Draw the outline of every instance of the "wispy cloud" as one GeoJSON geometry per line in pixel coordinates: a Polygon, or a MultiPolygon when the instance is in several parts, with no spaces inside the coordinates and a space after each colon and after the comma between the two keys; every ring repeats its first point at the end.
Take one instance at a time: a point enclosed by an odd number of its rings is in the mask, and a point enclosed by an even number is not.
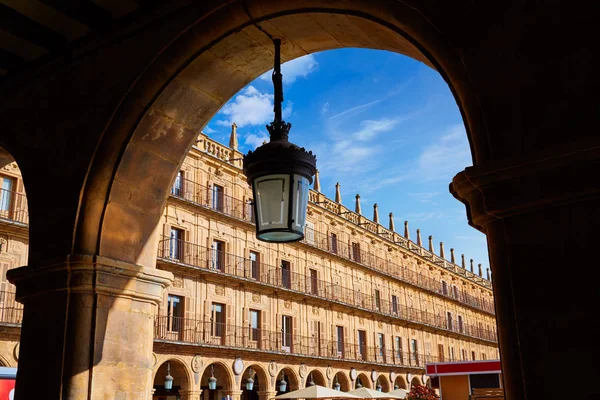
{"type": "Polygon", "coordinates": [[[325,102],[322,107],[321,110],[321,114],[324,115],[328,113],[330,104],[328,103],[330,102],[325,102]]]}
{"type": "Polygon", "coordinates": [[[399,123],[399,119],[382,118],[378,120],[365,120],[360,123],[361,129],[353,134],[353,137],[357,140],[362,141],[366,141],[374,139],[378,134],[390,131],[399,123]]]}
{"type": "Polygon", "coordinates": [[[425,147],[419,156],[417,161],[418,169],[415,174],[421,179],[428,180],[445,180],[449,181],[456,173],[468,166],[472,165],[470,150],[464,126],[461,124],[453,127],[445,134],[438,138],[436,142],[425,147]]]}
{"type": "Polygon", "coordinates": [[[269,136],[265,133],[261,133],[257,134],[251,133],[244,136],[244,145],[248,148],[253,150],[258,147],[262,145],[264,141],[269,141],[269,136]]]}
{"type": "MultiPolygon", "coordinates": [[[[286,62],[281,65],[281,70],[283,77],[283,84],[291,84],[298,78],[306,76],[317,69],[318,63],[314,55],[310,54],[310,55],[303,56],[290,61],[286,62]]],[[[270,70],[261,75],[259,79],[269,81],[272,79],[272,70],[270,70]]]]}
{"type": "Polygon", "coordinates": [[[203,133],[207,134],[211,134],[217,131],[215,131],[215,130],[211,128],[207,125],[202,129],[202,130],[203,133]]]}
{"type": "Polygon", "coordinates": [[[447,218],[447,216],[444,212],[438,211],[428,211],[426,212],[410,213],[405,217],[409,221],[422,221],[437,220],[447,218]]]}
{"type": "MultiPolygon", "coordinates": [[[[227,103],[218,113],[227,117],[224,119],[217,120],[217,124],[223,126],[230,126],[234,121],[240,129],[245,126],[263,125],[273,119],[273,95],[268,93],[264,93],[260,91],[253,86],[248,86],[242,92],[227,103]]],[[[283,114],[284,118],[291,115],[293,104],[287,101],[283,114]]]]}
{"type": "Polygon", "coordinates": [[[434,205],[438,204],[434,202],[433,203],[433,199],[441,193],[437,192],[424,192],[422,193],[409,193],[409,196],[413,198],[421,203],[428,203],[434,205]]]}
{"type": "Polygon", "coordinates": [[[378,99],[380,100],[376,100],[356,106],[350,108],[333,115],[329,117],[329,121],[333,121],[342,117],[346,116],[355,115],[370,108],[371,107],[382,101],[382,99],[378,99]]]}

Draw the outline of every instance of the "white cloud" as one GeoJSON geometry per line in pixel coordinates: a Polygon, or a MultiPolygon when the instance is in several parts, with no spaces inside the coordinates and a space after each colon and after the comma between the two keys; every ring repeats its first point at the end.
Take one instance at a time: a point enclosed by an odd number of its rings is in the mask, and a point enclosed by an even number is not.
{"type": "Polygon", "coordinates": [[[332,121],[340,118],[345,116],[354,115],[359,113],[365,110],[382,101],[382,99],[381,99],[359,105],[348,109],[338,113],[329,117],[329,120],[332,121]]]}
{"type": "MultiPolygon", "coordinates": [[[[281,70],[283,77],[283,84],[290,84],[300,77],[305,77],[309,74],[317,69],[318,63],[314,55],[310,54],[284,63],[281,66],[281,70]]],[[[261,75],[260,79],[268,81],[271,81],[272,77],[272,70],[270,70],[261,75]]]]}
{"type": "Polygon", "coordinates": [[[439,193],[437,192],[424,192],[422,193],[409,193],[410,197],[414,198],[421,203],[429,203],[435,205],[438,203],[433,202],[433,198],[439,195],[439,193]]]}
{"type": "Polygon", "coordinates": [[[387,132],[391,130],[398,124],[399,120],[395,119],[382,118],[378,120],[365,120],[360,123],[361,129],[355,133],[354,133],[353,137],[360,141],[367,141],[375,138],[376,134],[387,132]]]}
{"type": "Polygon", "coordinates": [[[418,169],[415,174],[421,179],[430,180],[444,180],[449,181],[454,175],[462,170],[466,167],[472,165],[471,154],[465,130],[463,125],[456,125],[450,129],[448,133],[442,136],[434,143],[424,148],[417,161],[418,169]]]}
{"type": "Polygon", "coordinates": [[[321,114],[323,115],[328,113],[330,104],[328,103],[330,102],[325,102],[322,107],[321,110],[321,114]]]}
{"type": "Polygon", "coordinates": [[[215,130],[211,128],[207,125],[202,129],[202,130],[203,133],[207,134],[211,134],[217,131],[215,131],[215,130]]]}
{"type": "Polygon", "coordinates": [[[264,141],[269,141],[269,137],[267,133],[261,133],[257,134],[248,134],[244,136],[244,142],[247,147],[253,150],[258,147],[262,145],[264,141]]]}
{"type": "Polygon", "coordinates": [[[406,219],[409,221],[422,221],[435,220],[442,219],[447,217],[445,213],[438,211],[428,211],[430,212],[426,212],[412,213],[408,214],[406,219]]]}
{"type": "MultiPolygon", "coordinates": [[[[230,126],[234,121],[239,128],[246,126],[265,125],[273,119],[273,95],[268,93],[262,93],[253,86],[249,86],[244,89],[224,106],[218,113],[227,116],[227,119],[218,120],[217,124],[223,126],[230,126]]],[[[285,119],[292,113],[293,104],[288,101],[282,113],[285,119]]]]}

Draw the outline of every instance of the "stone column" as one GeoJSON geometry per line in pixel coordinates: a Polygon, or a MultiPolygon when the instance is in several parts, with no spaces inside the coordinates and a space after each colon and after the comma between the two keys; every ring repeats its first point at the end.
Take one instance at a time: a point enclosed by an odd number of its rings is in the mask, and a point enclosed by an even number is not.
{"type": "Polygon", "coordinates": [[[203,390],[179,390],[180,400],[200,400],[202,399],[201,395],[202,397],[203,390]]]}
{"type": "Polygon", "coordinates": [[[8,279],[17,286],[17,299],[24,304],[24,315],[21,333],[20,355],[15,397],[19,399],[49,398],[56,399],[150,399],[152,381],[154,316],[164,288],[172,281],[172,273],[116,261],[99,256],[71,255],[61,262],[54,262],[41,266],[27,266],[9,271],[8,279]]]}
{"type": "Polygon", "coordinates": [[[277,394],[277,392],[275,391],[258,391],[259,400],[272,400],[277,394]]]}
{"type": "MultiPolygon", "coordinates": [[[[599,274],[592,251],[600,241],[600,183],[598,174],[589,171],[598,171],[600,164],[600,149],[573,152],[560,156],[546,156],[537,162],[521,163],[516,166],[506,165],[469,167],[454,178],[451,187],[452,194],[466,205],[469,223],[487,235],[492,274],[504,385],[507,400],[537,399],[548,395],[549,389],[565,379],[565,366],[577,365],[577,382],[595,382],[600,374],[597,351],[591,351],[600,336],[599,330],[594,323],[598,315],[597,308],[600,303],[599,274]]],[[[577,398],[598,398],[598,385],[582,385],[577,386],[577,398]]],[[[558,399],[561,393],[547,398],[558,399]]]]}

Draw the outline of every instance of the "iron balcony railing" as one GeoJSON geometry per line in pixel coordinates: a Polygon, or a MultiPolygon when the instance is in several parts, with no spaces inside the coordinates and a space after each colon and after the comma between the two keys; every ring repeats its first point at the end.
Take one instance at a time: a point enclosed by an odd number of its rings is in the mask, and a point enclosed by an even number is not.
{"type": "Polygon", "coordinates": [[[427,355],[404,352],[400,349],[356,344],[344,341],[323,339],[313,336],[305,336],[279,331],[233,325],[179,317],[165,316],[155,316],[155,340],[181,342],[201,345],[220,346],[229,348],[250,349],[268,352],[285,353],[305,356],[331,358],[345,360],[419,368],[424,368],[425,364],[439,361],[438,357],[427,355]]]}
{"type": "Polygon", "coordinates": [[[4,189],[0,189],[0,218],[13,221],[27,225],[29,222],[29,216],[28,212],[27,199],[24,194],[4,189]]]}
{"type": "MultiPolygon", "coordinates": [[[[493,302],[470,295],[463,290],[443,292],[441,282],[409,269],[401,265],[376,255],[359,247],[353,246],[344,233],[335,238],[330,234],[323,233],[307,227],[303,243],[359,264],[375,271],[380,272],[407,283],[455,300],[459,302],[492,314],[495,313],[493,302]]],[[[249,223],[254,223],[253,209],[249,201],[240,200],[217,191],[213,187],[205,186],[184,178],[178,178],[178,183],[171,189],[171,195],[177,198],[182,199],[200,206],[249,223]]],[[[406,248],[410,251],[422,256],[429,252],[407,240],[406,248]]]]}
{"type": "Polygon", "coordinates": [[[256,262],[236,255],[172,238],[163,238],[159,244],[158,255],[159,259],[172,262],[185,264],[240,278],[252,279],[261,284],[268,285],[286,290],[309,294],[322,298],[388,316],[396,317],[408,321],[488,341],[497,341],[495,331],[463,322],[447,320],[445,309],[443,315],[436,314],[389,301],[383,298],[379,298],[339,284],[317,279],[313,276],[292,272],[287,269],[258,261],[256,262]]]}
{"type": "Polygon", "coordinates": [[[19,325],[22,323],[23,313],[23,305],[16,301],[14,291],[0,291],[0,324],[4,324],[19,325]]]}

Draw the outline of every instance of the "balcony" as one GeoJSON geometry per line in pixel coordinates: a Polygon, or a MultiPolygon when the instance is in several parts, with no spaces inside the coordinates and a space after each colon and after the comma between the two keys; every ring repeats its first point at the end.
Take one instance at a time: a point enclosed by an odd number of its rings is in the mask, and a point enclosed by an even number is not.
{"type": "MultiPolygon", "coordinates": [[[[493,302],[472,296],[460,290],[458,295],[442,293],[440,282],[413,271],[407,268],[362,249],[353,249],[344,244],[349,242],[343,237],[339,237],[333,244],[331,236],[313,229],[307,228],[305,238],[302,243],[361,265],[375,272],[380,273],[409,284],[445,297],[493,315],[495,311],[493,302]]],[[[181,179],[181,185],[172,188],[171,195],[174,197],[196,205],[234,218],[252,224],[254,223],[253,209],[249,203],[226,195],[213,196],[211,188],[186,179],[181,179]]],[[[428,253],[433,261],[437,263],[442,259],[428,252],[404,238],[397,238],[406,245],[401,246],[422,257],[428,253]]],[[[331,201],[324,203],[324,208],[339,214],[340,205],[331,201]]],[[[454,266],[451,268],[461,270],[466,277],[471,273],[454,266]]],[[[311,192],[310,201],[315,202],[314,192],[311,192]]],[[[444,263],[451,264],[443,260],[444,263]]]]}
{"type": "Polygon", "coordinates": [[[424,369],[425,363],[438,362],[437,357],[405,353],[400,349],[390,349],[373,346],[359,345],[353,343],[322,339],[312,336],[304,336],[284,333],[281,331],[258,329],[227,324],[216,324],[212,322],[185,318],[162,316],[155,316],[155,341],[183,343],[209,347],[223,347],[249,351],[258,351],[268,353],[276,353],[327,359],[382,364],[384,365],[424,369]]]}
{"type": "Polygon", "coordinates": [[[27,201],[25,194],[4,189],[0,189],[0,219],[25,226],[29,224],[29,219],[27,201]]]}
{"type": "Polygon", "coordinates": [[[22,322],[23,314],[23,305],[16,301],[14,291],[0,291],[0,325],[11,326],[20,326],[22,322]]]}
{"type": "MultiPolygon", "coordinates": [[[[347,306],[410,322],[440,330],[491,342],[498,341],[494,330],[481,329],[463,322],[460,327],[449,325],[445,317],[382,299],[376,301],[374,296],[338,284],[317,279],[312,276],[291,272],[280,267],[263,263],[258,264],[259,274],[253,273],[251,260],[232,254],[193,244],[189,242],[167,238],[163,238],[159,243],[158,256],[159,260],[169,263],[180,264],[238,279],[242,279],[290,292],[302,293],[304,298],[308,295],[347,306]]],[[[300,264],[303,260],[294,260],[300,264]]]]}

